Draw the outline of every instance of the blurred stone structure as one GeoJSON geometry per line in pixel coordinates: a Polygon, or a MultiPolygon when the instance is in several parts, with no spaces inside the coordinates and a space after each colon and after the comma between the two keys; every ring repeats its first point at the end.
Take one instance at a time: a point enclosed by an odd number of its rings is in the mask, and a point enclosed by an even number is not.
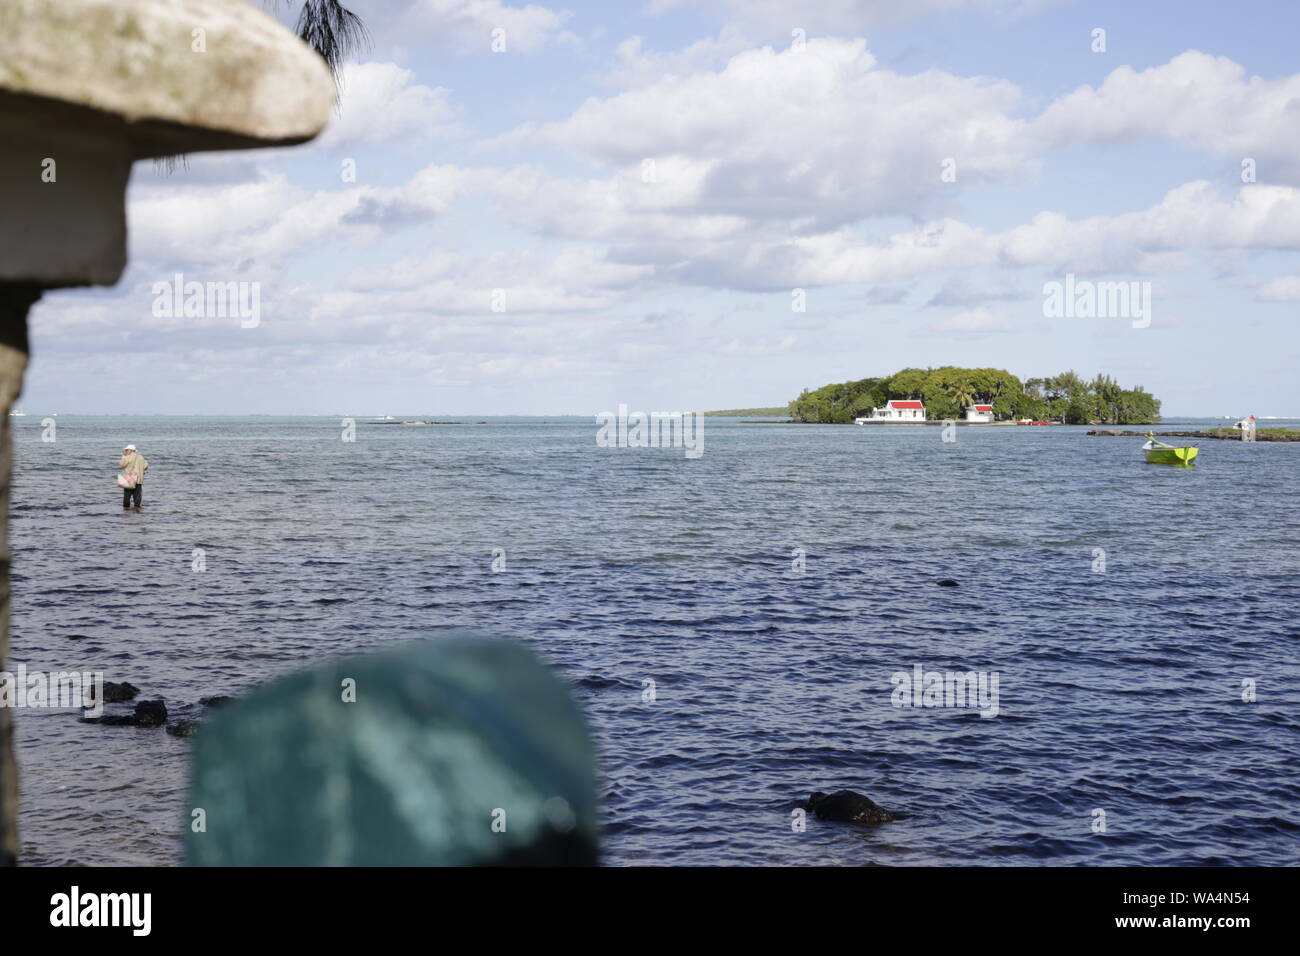
{"type": "Polygon", "coordinates": [[[190,800],[182,820],[188,866],[589,866],[598,863],[595,751],[588,728],[566,685],[521,644],[470,630],[436,632],[389,650],[333,661],[283,677],[216,711],[193,738],[190,800]]]}

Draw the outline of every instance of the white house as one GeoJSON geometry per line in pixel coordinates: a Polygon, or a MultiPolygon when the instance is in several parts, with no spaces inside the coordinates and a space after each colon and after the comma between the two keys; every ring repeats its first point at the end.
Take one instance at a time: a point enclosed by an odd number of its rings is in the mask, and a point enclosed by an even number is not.
{"type": "Polygon", "coordinates": [[[971,404],[965,410],[965,419],[968,422],[981,423],[991,423],[994,421],[993,408],[991,404],[971,404]]]}
{"type": "Polygon", "coordinates": [[[926,414],[923,402],[916,400],[891,400],[883,407],[873,409],[871,416],[855,419],[855,424],[863,424],[867,422],[912,422],[923,423],[926,419],[926,414]]]}

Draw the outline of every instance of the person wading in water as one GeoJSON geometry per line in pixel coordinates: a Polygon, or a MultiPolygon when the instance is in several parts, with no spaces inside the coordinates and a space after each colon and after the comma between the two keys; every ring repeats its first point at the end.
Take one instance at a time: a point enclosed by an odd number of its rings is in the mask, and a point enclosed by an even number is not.
{"type": "Polygon", "coordinates": [[[118,467],[122,469],[128,483],[123,486],[123,510],[130,510],[134,498],[134,510],[138,512],[142,509],[143,480],[146,472],[149,467],[149,462],[138,452],[133,444],[127,444],[121,458],[118,463],[118,467]]]}

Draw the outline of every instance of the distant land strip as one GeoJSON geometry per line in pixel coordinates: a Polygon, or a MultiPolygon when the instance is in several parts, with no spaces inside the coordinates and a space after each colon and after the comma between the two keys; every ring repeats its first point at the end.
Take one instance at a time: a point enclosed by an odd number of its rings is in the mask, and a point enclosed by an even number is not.
{"type": "MultiPolygon", "coordinates": [[[[1198,431],[1153,431],[1154,436],[1167,437],[1200,438],[1227,440],[1242,440],[1241,430],[1220,428],[1198,431]]],[[[1255,441],[1285,442],[1300,441],[1300,429],[1273,428],[1267,429],[1257,428],[1255,441]]],[[[1147,432],[1096,429],[1088,431],[1088,435],[1115,437],[1145,437],[1147,432]]]]}

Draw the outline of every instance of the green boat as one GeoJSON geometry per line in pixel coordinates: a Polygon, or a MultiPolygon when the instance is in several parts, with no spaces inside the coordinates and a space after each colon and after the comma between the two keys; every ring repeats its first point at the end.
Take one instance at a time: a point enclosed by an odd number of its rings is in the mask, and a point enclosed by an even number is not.
{"type": "Polygon", "coordinates": [[[1142,446],[1146,456],[1147,463],[1162,464],[1190,467],[1198,454],[1199,450],[1196,446],[1174,446],[1168,445],[1155,439],[1152,433],[1148,433],[1148,441],[1142,446]]]}

